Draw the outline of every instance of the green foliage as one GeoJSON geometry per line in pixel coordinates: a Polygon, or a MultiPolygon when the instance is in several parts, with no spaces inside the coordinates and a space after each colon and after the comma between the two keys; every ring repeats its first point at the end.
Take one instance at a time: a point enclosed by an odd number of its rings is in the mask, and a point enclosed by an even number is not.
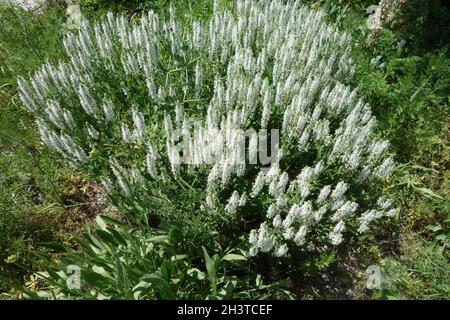
{"type": "Polygon", "coordinates": [[[398,259],[390,258],[382,260],[381,263],[383,269],[382,273],[385,278],[382,284],[382,288],[374,293],[374,298],[379,299],[449,299],[450,295],[450,285],[449,256],[446,247],[425,241],[418,236],[410,238],[404,239],[401,244],[401,251],[398,259]]]}
{"type": "MultiPolygon", "coordinates": [[[[57,218],[61,210],[60,192],[56,187],[60,178],[66,174],[64,168],[58,165],[46,150],[36,145],[36,139],[33,129],[24,121],[18,122],[13,118],[22,113],[17,112],[14,105],[2,105],[4,115],[0,119],[0,125],[3,129],[0,133],[0,278],[20,278],[34,271],[37,266],[32,252],[36,249],[34,245],[37,241],[44,241],[55,240],[57,229],[60,228],[57,218]]],[[[3,287],[0,279],[0,287],[3,287]]]]}
{"type": "Polygon", "coordinates": [[[390,41],[390,45],[382,44],[383,48],[375,48],[371,61],[365,61],[366,68],[361,69],[361,76],[358,81],[367,99],[376,105],[375,111],[380,122],[380,130],[389,136],[390,140],[396,148],[400,159],[406,162],[414,158],[430,159],[437,153],[442,153],[443,146],[440,137],[442,130],[442,123],[449,112],[448,108],[450,88],[448,81],[450,74],[450,60],[445,49],[435,54],[428,54],[423,57],[413,56],[402,57],[398,52],[389,52],[383,47],[393,48],[394,44],[390,41]]]}
{"type": "Polygon", "coordinates": [[[22,140],[11,140],[3,131],[0,135],[0,248],[0,277],[19,277],[33,271],[37,265],[34,261],[33,250],[35,241],[47,241],[55,239],[55,231],[57,227],[55,216],[59,206],[58,194],[53,183],[63,172],[57,170],[47,153],[41,153],[39,149],[24,146],[22,140]],[[48,213],[53,209],[53,214],[48,213]]]}
{"type": "Polygon", "coordinates": [[[34,70],[45,61],[49,60],[51,61],[62,56],[62,25],[64,21],[64,6],[56,4],[43,7],[40,14],[36,14],[31,11],[25,11],[15,7],[2,4],[0,7],[0,40],[0,80],[1,88],[4,89],[6,84],[14,87],[16,75],[25,75],[29,72],[34,70]]]}
{"type": "Polygon", "coordinates": [[[249,262],[243,251],[237,248],[225,249],[217,242],[213,242],[209,248],[189,246],[190,239],[185,237],[186,226],[177,222],[169,222],[157,229],[131,228],[123,223],[104,216],[97,216],[98,227],[76,241],[82,251],[76,251],[68,247],[63,247],[56,243],[45,243],[41,245],[65,254],[58,265],[47,259],[43,261],[43,268],[47,271],[38,273],[53,289],[35,292],[42,298],[97,299],[215,299],[284,298],[293,296],[282,287],[289,283],[279,282],[264,285],[261,276],[250,271],[245,273],[249,262]],[[64,269],[73,265],[80,267],[81,287],[69,289],[67,283],[72,281],[70,269],[64,269]]]}

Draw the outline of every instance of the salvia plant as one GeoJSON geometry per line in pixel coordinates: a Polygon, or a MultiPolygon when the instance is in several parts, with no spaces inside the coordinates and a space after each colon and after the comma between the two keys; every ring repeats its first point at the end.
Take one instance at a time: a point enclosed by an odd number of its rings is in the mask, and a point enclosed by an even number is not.
{"type": "Polygon", "coordinates": [[[310,9],[299,2],[237,0],[231,11],[219,9],[216,1],[212,18],[205,22],[195,21],[187,28],[178,23],[173,7],[164,18],[151,11],[134,21],[129,21],[125,16],[108,13],[104,20],[95,25],[83,20],[79,32],[67,34],[64,43],[67,59],[58,63],[47,63],[28,79],[18,79],[21,101],[35,115],[42,142],[54,149],[78,168],[92,174],[101,181],[114,205],[134,223],[143,225],[155,218],[159,221],[197,219],[217,229],[238,222],[247,239],[249,257],[261,252],[280,257],[289,255],[291,250],[320,250],[324,247],[340,245],[347,234],[367,232],[377,219],[396,216],[398,212],[387,197],[381,195],[378,186],[394,169],[394,159],[388,154],[389,142],[374,138],[375,119],[370,108],[349,85],[355,72],[351,49],[351,37],[326,21],[324,12],[310,9]],[[250,157],[272,140],[270,164],[242,159],[242,145],[250,157]],[[253,132],[247,142],[241,132],[253,132]]]}

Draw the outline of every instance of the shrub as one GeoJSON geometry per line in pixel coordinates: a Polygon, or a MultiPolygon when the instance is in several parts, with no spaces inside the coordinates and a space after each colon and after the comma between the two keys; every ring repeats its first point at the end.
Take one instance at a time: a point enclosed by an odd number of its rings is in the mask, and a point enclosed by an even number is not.
{"type": "Polygon", "coordinates": [[[373,132],[376,122],[369,108],[347,84],[356,70],[351,57],[351,37],[326,22],[324,12],[311,10],[297,2],[263,1],[237,1],[232,11],[220,11],[216,1],[213,18],[208,22],[193,21],[192,28],[185,28],[178,22],[172,7],[168,19],[161,18],[151,11],[136,21],[128,21],[126,17],[109,13],[103,22],[92,25],[84,20],[79,33],[66,35],[64,44],[69,60],[46,64],[27,81],[19,78],[20,96],[25,106],[35,114],[42,141],[64,156],[75,166],[102,180],[114,205],[138,228],[154,227],[169,220],[196,221],[201,233],[199,244],[207,240],[212,231],[223,241],[229,243],[248,234],[248,244],[240,243],[251,256],[267,252],[279,257],[300,251],[320,252],[343,242],[344,233],[364,233],[376,219],[398,215],[388,198],[380,196],[379,185],[394,169],[393,157],[387,154],[390,143],[374,139],[373,132]],[[271,146],[270,168],[254,160],[258,148],[260,157],[266,140],[275,141],[271,146]],[[248,152],[249,161],[242,161],[242,147],[248,152]]]}

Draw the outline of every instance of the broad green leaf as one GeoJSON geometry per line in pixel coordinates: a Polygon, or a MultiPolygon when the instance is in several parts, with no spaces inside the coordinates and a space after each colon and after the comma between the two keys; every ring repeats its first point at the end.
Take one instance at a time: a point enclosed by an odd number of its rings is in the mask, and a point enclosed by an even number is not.
{"type": "Polygon", "coordinates": [[[5,259],[6,264],[7,263],[10,264],[16,262],[18,257],[16,256],[18,255],[14,254],[9,256],[5,259]]]}
{"type": "Polygon", "coordinates": [[[103,219],[104,218],[100,215],[97,215],[96,217],[96,221],[97,225],[101,228],[99,229],[106,230],[107,226],[107,225],[103,219]]]}
{"type": "Polygon", "coordinates": [[[242,255],[229,253],[224,256],[223,256],[221,260],[230,261],[244,261],[248,259],[242,255]]]}
{"type": "Polygon", "coordinates": [[[147,274],[141,277],[140,280],[147,283],[151,284],[156,287],[162,287],[167,285],[167,283],[165,279],[164,279],[159,275],[155,273],[150,273],[152,274],[147,274]]]}
{"type": "Polygon", "coordinates": [[[216,296],[217,290],[217,278],[215,265],[213,260],[211,259],[206,250],[203,246],[202,247],[204,254],[205,261],[208,277],[210,281],[212,289],[212,294],[216,296]]]}
{"type": "Polygon", "coordinates": [[[97,232],[96,231],[98,237],[105,242],[113,245],[113,246],[117,243],[114,241],[114,237],[108,232],[100,229],[98,229],[97,232]]]}
{"type": "Polygon", "coordinates": [[[137,285],[133,287],[132,292],[133,290],[133,296],[136,300],[140,299],[141,295],[142,292],[147,291],[148,291],[148,288],[150,288],[152,284],[148,282],[142,281],[140,281],[137,285]]]}
{"type": "Polygon", "coordinates": [[[196,268],[192,268],[187,271],[187,273],[188,275],[196,279],[200,280],[200,281],[205,279],[205,273],[200,270],[196,268]]]}
{"type": "Polygon", "coordinates": [[[176,255],[171,257],[171,261],[177,261],[186,259],[189,256],[185,255],[176,255]]]}
{"type": "Polygon", "coordinates": [[[173,269],[173,265],[171,261],[164,261],[161,266],[160,269],[162,275],[165,280],[170,281],[173,269]]]}
{"type": "Polygon", "coordinates": [[[232,281],[227,281],[224,287],[221,289],[220,294],[223,298],[229,297],[235,289],[237,285],[237,280],[230,280],[232,281]]]}
{"type": "Polygon", "coordinates": [[[448,240],[446,239],[448,238],[447,235],[443,234],[436,236],[436,239],[442,241],[448,240]]]}
{"type": "Polygon", "coordinates": [[[110,279],[98,273],[88,270],[81,270],[81,277],[82,281],[91,286],[100,289],[105,289],[111,286],[113,283],[110,279]]]}
{"type": "Polygon", "coordinates": [[[100,215],[96,217],[101,217],[101,220],[106,224],[110,224],[118,226],[127,227],[127,225],[122,222],[107,216],[103,215],[100,215]]]}
{"type": "Polygon", "coordinates": [[[125,294],[127,290],[128,284],[128,277],[126,268],[120,258],[117,258],[116,261],[117,271],[118,275],[117,280],[117,284],[119,291],[123,294],[125,294]]]}
{"type": "Polygon", "coordinates": [[[105,268],[100,266],[94,265],[92,268],[93,271],[97,273],[102,275],[102,276],[111,278],[111,276],[106,272],[105,268]]]}
{"type": "Polygon", "coordinates": [[[170,241],[170,237],[167,235],[159,235],[161,236],[156,236],[151,238],[150,241],[153,242],[157,243],[164,242],[168,242],[170,241]]]}
{"type": "Polygon", "coordinates": [[[427,229],[431,231],[436,232],[442,230],[442,227],[438,225],[430,225],[426,226],[427,229]]]}

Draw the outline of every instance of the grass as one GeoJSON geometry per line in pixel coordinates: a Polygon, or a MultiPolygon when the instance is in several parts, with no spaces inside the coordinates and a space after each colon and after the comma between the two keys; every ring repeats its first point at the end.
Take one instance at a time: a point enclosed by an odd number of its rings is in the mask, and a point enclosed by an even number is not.
{"type": "Polygon", "coordinates": [[[434,244],[418,236],[411,236],[401,241],[401,251],[398,259],[388,258],[382,260],[381,265],[386,279],[382,289],[374,293],[375,298],[400,299],[448,299],[450,295],[450,272],[448,266],[448,255],[445,254],[445,248],[434,244]]]}
{"type": "MultiPolygon", "coordinates": [[[[299,291],[307,298],[329,297],[325,283],[317,280],[326,268],[331,268],[340,273],[350,272],[351,276],[336,286],[344,287],[349,283],[355,288],[364,287],[365,278],[359,273],[372,264],[380,264],[391,279],[381,290],[372,293],[363,288],[351,297],[367,298],[446,299],[450,298],[448,241],[449,237],[450,187],[449,155],[450,137],[449,133],[450,61],[447,43],[449,10],[436,1],[430,3],[428,15],[422,24],[416,26],[419,32],[411,34],[404,46],[399,46],[404,35],[385,30],[376,44],[370,47],[366,45],[367,30],[363,12],[369,1],[311,1],[311,5],[328,9],[330,19],[351,32],[355,40],[355,56],[358,62],[358,72],[355,84],[360,86],[360,93],[371,106],[379,121],[378,130],[379,135],[390,140],[400,165],[385,188],[403,210],[398,222],[379,234],[378,238],[388,237],[384,244],[371,238],[364,243],[357,243],[358,249],[337,253],[336,257],[326,257],[313,266],[304,266],[311,274],[310,279],[298,278],[310,287],[299,291]],[[348,255],[356,260],[351,268],[343,262],[348,255]],[[431,23],[434,17],[440,17],[437,26],[431,23]]],[[[40,145],[32,120],[19,104],[16,94],[15,78],[19,75],[26,75],[47,60],[55,60],[63,56],[61,42],[64,32],[64,8],[62,4],[47,7],[40,15],[0,6],[0,181],[0,278],[11,278],[18,282],[26,281],[38,267],[34,253],[37,242],[58,241],[69,243],[71,238],[101,209],[89,211],[92,206],[83,203],[95,201],[86,195],[86,188],[95,193],[96,186],[90,183],[88,178],[79,176],[40,145]]],[[[148,9],[160,11],[172,2],[186,24],[194,18],[207,17],[212,11],[212,1],[101,1],[81,0],[83,15],[93,19],[104,14],[106,10],[125,11],[132,17],[148,9]]],[[[10,295],[10,287],[0,283],[0,290],[10,295]]]]}
{"type": "Polygon", "coordinates": [[[67,231],[77,229],[74,224],[85,223],[74,221],[73,210],[67,203],[71,196],[68,183],[71,173],[67,165],[55,159],[52,153],[41,146],[32,117],[21,107],[17,95],[15,79],[18,75],[26,75],[37,68],[43,61],[57,59],[63,55],[61,41],[63,35],[64,9],[61,5],[47,6],[41,14],[36,14],[1,5],[0,11],[0,92],[0,253],[0,292],[8,293],[10,289],[2,280],[6,279],[21,282],[28,278],[38,267],[35,253],[41,251],[36,245],[38,242],[55,241],[65,241],[72,236],[67,231]]]}

